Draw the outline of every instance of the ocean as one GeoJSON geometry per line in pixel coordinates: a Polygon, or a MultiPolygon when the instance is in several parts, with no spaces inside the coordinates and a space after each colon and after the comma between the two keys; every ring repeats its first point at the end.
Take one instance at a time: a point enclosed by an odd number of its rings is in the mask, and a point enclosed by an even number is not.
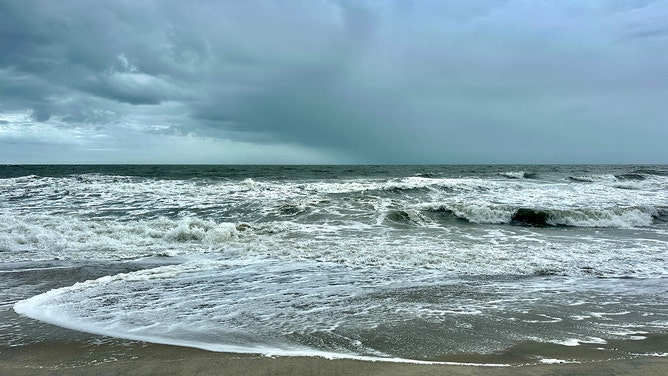
{"type": "Polygon", "coordinates": [[[524,347],[524,361],[555,362],[537,349],[575,349],[599,353],[608,358],[631,356],[666,356],[666,342],[647,340],[668,334],[668,166],[547,165],[401,166],[209,166],[113,165],[0,166],[0,348],[83,338],[91,343],[114,340],[141,341],[237,353],[254,353],[274,356],[295,355],[415,362],[446,362],[461,359],[486,359],[524,347]],[[619,354],[618,343],[647,343],[642,351],[619,354]]]}

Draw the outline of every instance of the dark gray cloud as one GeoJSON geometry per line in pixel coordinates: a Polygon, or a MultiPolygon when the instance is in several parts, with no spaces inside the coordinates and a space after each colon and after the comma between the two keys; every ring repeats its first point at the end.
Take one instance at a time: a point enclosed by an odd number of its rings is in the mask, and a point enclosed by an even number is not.
{"type": "Polygon", "coordinates": [[[43,1],[7,0],[0,3],[0,159],[4,162],[44,161],[151,162],[359,162],[364,163],[561,162],[668,162],[663,140],[668,139],[668,70],[668,1],[624,1],[490,0],[469,2],[451,1],[254,0],[246,1],[43,1]]]}

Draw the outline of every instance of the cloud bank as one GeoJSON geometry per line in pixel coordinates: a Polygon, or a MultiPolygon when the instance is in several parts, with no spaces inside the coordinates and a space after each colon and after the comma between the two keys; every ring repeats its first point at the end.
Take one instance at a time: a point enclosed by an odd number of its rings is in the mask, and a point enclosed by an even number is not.
{"type": "Polygon", "coordinates": [[[256,0],[242,1],[45,1],[6,0],[0,4],[0,163],[565,163],[668,163],[665,142],[668,132],[668,1],[487,0],[471,2],[449,1],[256,0]]]}

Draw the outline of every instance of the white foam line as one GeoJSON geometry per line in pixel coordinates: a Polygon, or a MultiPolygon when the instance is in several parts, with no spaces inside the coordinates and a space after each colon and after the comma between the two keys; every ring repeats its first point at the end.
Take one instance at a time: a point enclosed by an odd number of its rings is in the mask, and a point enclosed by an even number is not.
{"type": "Polygon", "coordinates": [[[545,359],[540,359],[540,362],[544,364],[578,364],[582,362],[576,361],[572,361],[559,359],[547,358],[543,358],[545,359]]]}
{"type": "Polygon", "coordinates": [[[53,266],[53,267],[31,268],[22,269],[8,270],[0,270],[0,274],[19,273],[25,272],[42,271],[47,270],[64,269],[68,269],[73,268],[70,266],[53,266]]]}
{"type": "Polygon", "coordinates": [[[573,338],[571,339],[562,340],[554,341],[550,341],[553,343],[560,345],[571,347],[577,346],[581,345],[582,341],[573,338]]]}
{"type": "MultiPolygon", "coordinates": [[[[431,365],[449,365],[491,367],[511,367],[511,364],[507,364],[436,361],[426,361],[392,357],[379,357],[321,351],[305,348],[299,348],[285,349],[263,346],[247,347],[190,341],[181,341],[158,337],[135,335],[126,332],[122,333],[89,326],[84,323],[71,320],[42,304],[52,298],[75,287],[71,286],[48,291],[44,293],[15,303],[13,307],[15,312],[30,318],[68,329],[93,334],[126,339],[152,343],[195,348],[215,352],[255,354],[271,357],[278,356],[294,356],[319,357],[327,359],[347,359],[376,362],[386,362],[431,365]]],[[[94,281],[86,281],[76,285],[90,283],[94,281]]]]}

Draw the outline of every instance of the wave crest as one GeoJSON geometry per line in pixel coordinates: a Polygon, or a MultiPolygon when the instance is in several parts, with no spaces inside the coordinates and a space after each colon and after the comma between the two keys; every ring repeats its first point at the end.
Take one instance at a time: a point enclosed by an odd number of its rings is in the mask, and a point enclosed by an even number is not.
{"type": "Polygon", "coordinates": [[[660,210],[650,206],[643,206],[604,208],[547,209],[543,208],[520,207],[471,204],[449,205],[442,204],[426,207],[425,210],[433,212],[451,212],[458,218],[475,224],[507,224],[536,227],[555,226],[629,228],[651,226],[654,220],[668,220],[668,209],[660,208],[660,210]]]}
{"type": "Polygon", "coordinates": [[[511,179],[532,179],[537,177],[537,174],[532,172],[518,171],[510,171],[508,172],[499,172],[499,175],[511,179]]]}

